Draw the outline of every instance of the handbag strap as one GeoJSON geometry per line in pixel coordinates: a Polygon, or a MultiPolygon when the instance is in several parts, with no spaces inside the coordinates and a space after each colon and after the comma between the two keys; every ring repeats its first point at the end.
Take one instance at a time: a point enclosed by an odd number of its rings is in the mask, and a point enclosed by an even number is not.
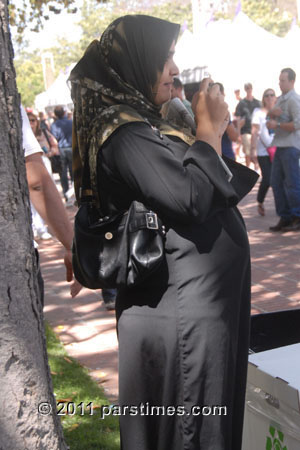
{"type": "Polygon", "coordinates": [[[99,205],[99,198],[98,194],[93,191],[91,185],[90,174],[90,170],[88,158],[88,152],[87,152],[83,166],[82,177],[82,181],[81,186],[79,190],[79,195],[80,203],[84,202],[85,203],[89,203],[94,205],[97,204],[99,205]]]}
{"type": "MultiPolygon", "coordinates": [[[[156,213],[149,209],[145,208],[144,204],[138,201],[134,201],[136,213],[141,213],[138,218],[136,215],[134,222],[133,220],[130,226],[130,232],[136,231],[138,229],[146,228],[158,231],[165,235],[166,229],[161,220],[156,213]]],[[[79,195],[80,203],[85,203],[89,204],[92,209],[97,209],[101,216],[103,216],[101,209],[100,200],[99,194],[92,189],[90,172],[89,157],[89,149],[87,149],[82,172],[82,181],[81,186],[79,190],[79,195]]],[[[107,215],[104,219],[108,219],[107,215]]]]}
{"type": "Polygon", "coordinates": [[[49,149],[51,149],[51,145],[49,137],[47,131],[43,128],[42,127],[42,131],[48,143],[49,147],[49,149]]]}
{"type": "Polygon", "coordinates": [[[88,154],[87,152],[85,159],[83,167],[82,176],[82,183],[80,189],[80,198],[81,198],[88,194],[89,195],[91,195],[92,194],[90,177],[90,172],[88,160],[88,154]]]}

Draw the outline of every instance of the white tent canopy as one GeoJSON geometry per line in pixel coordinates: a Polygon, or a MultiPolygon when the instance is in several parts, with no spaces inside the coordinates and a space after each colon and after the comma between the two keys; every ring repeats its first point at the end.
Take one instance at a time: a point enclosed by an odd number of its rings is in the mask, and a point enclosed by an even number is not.
{"type": "Polygon", "coordinates": [[[214,80],[222,82],[228,96],[227,100],[232,102],[233,90],[240,87],[242,96],[244,95],[243,86],[245,82],[252,82],[254,89],[254,95],[259,99],[266,88],[274,88],[279,95],[278,80],[280,70],[285,67],[292,67],[300,75],[300,69],[296,50],[297,44],[295,34],[288,39],[275,36],[257,25],[241,11],[233,21],[223,20],[209,22],[199,35],[195,36],[186,30],[179,40],[176,47],[175,60],[181,72],[199,66],[208,66],[208,71],[214,80]]]}
{"type": "Polygon", "coordinates": [[[54,82],[47,90],[36,96],[35,101],[35,108],[40,111],[53,107],[57,105],[65,105],[70,108],[73,105],[70,93],[70,89],[67,82],[71,71],[75,64],[73,64],[64,72],[66,73],[61,72],[58,76],[54,82]]]}
{"type": "Polygon", "coordinates": [[[300,60],[298,56],[298,50],[300,46],[300,27],[295,24],[293,24],[290,30],[287,34],[283,39],[285,48],[285,50],[286,58],[292,63],[287,67],[292,67],[296,72],[297,73],[300,79],[300,60]]]}
{"type": "MultiPolygon", "coordinates": [[[[280,70],[285,67],[292,67],[300,78],[300,60],[297,53],[300,43],[300,29],[295,24],[285,38],[275,36],[257,25],[241,11],[232,21],[226,20],[210,21],[196,37],[189,30],[185,30],[176,45],[175,61],[179,68],[180,72],[207,67],[207,71],[202,69],[201,74],[208,72],[214,80],[222,82],[225,87],[226,99],[230,104],[235,102],[233,94],[234,89],[240,88],[242,97],[244,95],[243,86],[245,82],[252,82],[254,89],[254,95],[260,99],[265,88],[273,88],[279,96],[278,79],[280,70]]],[[[60,73],[55,81],[48,90],[36,96],[35,106],[39,111],[61,104],[71,107],[72,102],[67,81],[74,64],[64,73],[60,73]]]]}

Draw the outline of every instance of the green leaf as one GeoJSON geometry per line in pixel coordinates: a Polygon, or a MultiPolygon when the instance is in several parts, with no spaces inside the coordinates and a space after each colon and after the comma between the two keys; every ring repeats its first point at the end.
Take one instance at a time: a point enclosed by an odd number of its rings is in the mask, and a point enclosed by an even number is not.
{"type": "Polygon", "coordinates": [[[277,430],[278,436],[281,442],[283,442],[284,438],[284,434],[279,430],[277,430]]]}
{"type": "Polygon", "coordinates": [[[266,450],[272,450],[272,441],[270,437],[267,437],[266,448],[266,450]]]}

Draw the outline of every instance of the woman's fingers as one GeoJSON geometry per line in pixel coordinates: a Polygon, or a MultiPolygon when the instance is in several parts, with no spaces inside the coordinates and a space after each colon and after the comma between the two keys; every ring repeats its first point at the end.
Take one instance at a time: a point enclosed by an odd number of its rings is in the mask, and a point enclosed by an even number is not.
{"type": "Polygon", "coordinates": [[[192,104],[196,102],[198,100],[199,96],[200,93],[207,94],[212,91],[212,92],[216,92],[220,91],[220,92],[224,93],[223,86],[219,83],[214,83],[212,79],[210,78],[205,78],[200,82],[199,89],[194,95],[193,97],[192,104]]]}
{"type": "Polygon", "coordinates": [[[83,287],[75,278],[74,280],[70,287],[70,294],[73,299],[79,292],[80,292],[83,287]]]}
{"type": "Polygon", "coordinates": [[[224,93],[224,89],[221,83],[214,83],[210,85],[209,86],[208,91],[208,95],[212,97],[213,98],[219,97],[224,100],[225,96],[224,93]]]}
{"type": "Polygon", "coordinates": [[[218,82],[210,84],[209,89],[213,89],[213,88],[217,87],[219,88],[219,92],[223,95],[225,95],[224,88],[225,87],[221,84],[223,83],[218,82]]]}
{"type": "Polygon", "coordinates": [[[223,124],[221,124],[220,131],[220,137],[222,137],[227,128],[230,121],[230,116],[228,110],[228,105],[224,102],[225,106],[226,104],[227,110],[227,111],[223,124]]]}
{"type": "Polygon", "coordinates": [[[228,114],[228,105],[224,100],[224,95],[221,90],[219,84],[215,83],[210,88],[206,96],[206,102],[207,108],[212,118],[213,118],[218,121],[218,118],[223,121],[226,117],[228,114]]]}
{"type": "Polygon", "coordinates": [[[199,92],[200,91],[196,92],[193,96],[191,105],[193,113],[194,113],[195,119],[197,119],[196,113],[196,109],[199,97],[199,92]]]}
{"type": "Polygon", "coordinates": [[[199,88],[199,92],[202,92],[207,93],[209,91],[210,87],[210,86],[214,84],[213,80],[210,78],[204,78],[201,82],[199,88]]]}
{"type": "Polygon", "coordinates": [[[212,145],[219,154],[220,152],[220,141],[223,134],[227,127],[229,119],[228,106],[224,99],[224,89],[222,83],[214,83],[211,78],[206,78],[201,83],[199,91],[194,95],[192,104],[197,128],[196,135],[198,139],[204,140],[212,145]]]}
{"type": "Polygon", "coordinates": [[[200,83],[199,89],[194,95],[192,99],[192,109],[194,113],[196,124],[197,122],[198,117],[197,110],[197,104],[198,106],[198,110],[200,109],[199,106],[199,101],[204,102],[205,102],[205,98],[208,93],[209,93],[210,89],[214,84],[213,80],[209,77],[208,78],[204,78],[200,83]],[[200,99],[201,96],[201,101],[200,99]]]}

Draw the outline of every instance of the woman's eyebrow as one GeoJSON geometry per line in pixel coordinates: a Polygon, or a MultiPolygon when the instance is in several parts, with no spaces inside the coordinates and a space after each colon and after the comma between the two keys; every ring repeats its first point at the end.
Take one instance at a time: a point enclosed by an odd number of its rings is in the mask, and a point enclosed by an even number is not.
{"type": "Polygon", "coordinates": [[[168,57],[174,56],[175,52],[176,51],[169,51],[168,53],[168,57]]]}

